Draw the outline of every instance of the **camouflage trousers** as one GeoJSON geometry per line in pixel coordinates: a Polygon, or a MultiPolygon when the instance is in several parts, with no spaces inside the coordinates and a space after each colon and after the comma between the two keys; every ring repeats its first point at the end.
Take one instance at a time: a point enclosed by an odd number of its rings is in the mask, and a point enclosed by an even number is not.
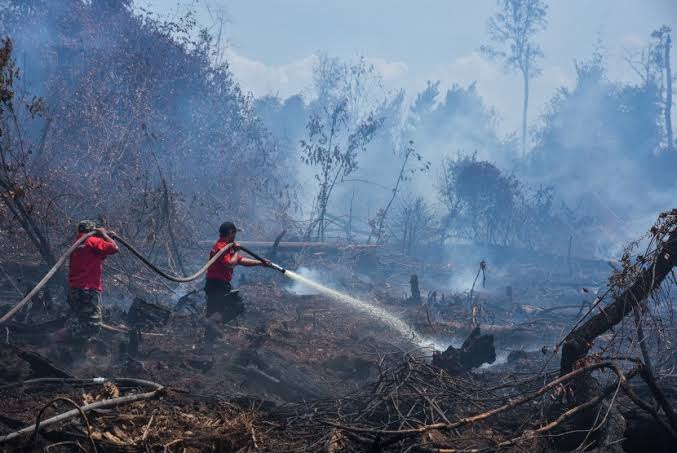
{"type": "Polygon", "coordinates": [[[230,283],[217,280],[207,279],[205,287],[206,301],[206,317],[209,318],[216,314],[220,314],[220,322],[227,323],[236,318],[244,312],[244,305],[242,299],[237,290],[232,292],[230,283]]]}
{"type": "Polygon", "coordinates": [[[85,342],[94,337],[100,332],[102,319],[101,302],[101,293],[95,290],[88,290],[76,288],[70,288],[68,295],[68,303],[71,309],[77,317],[72,326],[72,337],[75,342],[85,342]]]}

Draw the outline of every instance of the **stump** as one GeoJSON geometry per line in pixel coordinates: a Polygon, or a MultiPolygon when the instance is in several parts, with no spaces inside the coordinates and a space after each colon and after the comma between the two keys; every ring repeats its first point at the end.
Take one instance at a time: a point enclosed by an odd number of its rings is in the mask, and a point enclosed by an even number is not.
{"type": "Polygon", "coordinates": [[[155,304],[149,303],[140,298],[136,297],[128,310],[127,317],[130,327],[136,330],[163,326],[168,322],[171,312],[168,308],[155,304]]]}
{"type": "Polygon", "coordinates": [[[492,363],[496,360],[496,356],[493,335],[482,335],[479,326],[473,329],[460,348],[456,348],[449,346],[445,352],[433,352],[432,364],[443,369],[452,375],[456,375],[465,373],[485,363],[492,363]]]}
{"type": "Polygon", "coordinates": [[[412,274],[410,278],[411,300],[414,303],[420,303],[421,299],[421,295],[419,285],[418,277],[416,274],[412,274]]]}

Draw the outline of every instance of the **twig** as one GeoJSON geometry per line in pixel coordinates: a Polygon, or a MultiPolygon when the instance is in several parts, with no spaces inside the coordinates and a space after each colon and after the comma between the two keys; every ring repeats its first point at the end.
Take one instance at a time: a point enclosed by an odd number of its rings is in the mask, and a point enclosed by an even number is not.
{"type": "Polygon", "coordinates": [[[75,446],[81,451],[88,453],[87,451],[79,442],[75,441],[64,441],[48,445],[44,448],[44,452],[49,452],[52,448],[66,446],[75,446]]]}
{"type": "Polygon", "coordinates": [[[543,395],[562,384],[593,370],[605,368],[618,369],[614,363],[610,361],[603,361],[576,369],[554,380],[542,387],[537,391],[529,395],[511,401],[506,404],[482,413],[472,416],[463,418],[453,423],[436,423],[424,425],[416,428],[397,430],[385,430],[355,427],[340,424],[329,421],[324,421],[324,423],[334,427],[351,431],[368,433],[380,435],[414,435],[426,432],[432,430],[449,430],[472,424],[513,409],[543,395]]]}
{"type": "Polygon", "coordinates": [[[1,264],[0,267],[0,271],[4,274],[6,278],[10,283],[16,291],[20,297],[24,297],[24,294],[18,286],[14,280],[4,268],[1,264]]]}
{"type": "Polygon", "coordinates": [[[498,448],[504,448],[526,440],[531,440],[538,435],[543,434],[550,431],[559,425],[564,421],[585,410],[595,406],[612,393],[618,389],[622,384],[622,380],[625,381],[632,378],[640,371],[640,367],[635,367],[626,374],[622,375],[622,379],[612,385],[610,385],[599,395],[594,397],[586,402],[579,405],[566,411],[553,421],[535,430],[526,432],[522,435],[518,437],[498,444],[490,449],[480,451],[494,451],[498,448]]]}
{"type": "Polygon", "coordinates": [[[34,441],[34,447],[37,449],[38,434],[40,425],[40,421],[45,410],[53,404],[57,402],[62,401],[72,405],[76,408],[75,410],[76,414],[79,414],[85,422],[87,430],[87,435],[91,444],[93,452],[96,453],[97,451],[96,445],[92,437],[91,426],[88,419],[85,414],[82,408],[76,403],[71,399],[64,397],[57,397],[49,402],[41,409],[36,418],[36,422],[34,426],[34,431],[33,435],[34,441]]]}
{"type": "Polygon", "coordinates": [[[257,442],[257,439],[253,423],[250,423],[249,426],[253,444],[255,450],[259,451],[260,449],[257,442]]]}
{"type": "Polygon", "coordinates": [[[163,453],[167,453],[169,448],[170,447],[182,442],[187,439],[182,438],[178,438],[168,443],[163,445],[163,453]]]}
{"type": "MultiPolygon", "coordinates": [[[[48,419],[41,422],[39,426],[48,426],[70,418],[79,414],[85,412],[95,409],[113,407],[134,402],[153,398],[164,391],[164,387],[158,384],[152,383],[157,388],[153,391],[139,394],[128,395],[128,396],[104,400],[81,406],[76,409],[63,413],[48,419]]],[[[20,430],[0,437],[0,443],[6,442],[12,440],[36,430],[35,424],[20,430]]]]}
{"type": "Polygon", "coordinates": [[[152,414],[148,423],[144,428],[143,434],[142,437],[142,442],[145,442],[147,438],[149,431],[151,425],[154,419],[154,414],[152,414]]]}

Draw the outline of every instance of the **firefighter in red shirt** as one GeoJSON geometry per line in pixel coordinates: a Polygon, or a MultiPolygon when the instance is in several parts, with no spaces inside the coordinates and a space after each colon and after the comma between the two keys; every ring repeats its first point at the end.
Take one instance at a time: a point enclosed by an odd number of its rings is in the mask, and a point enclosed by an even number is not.
{"type": "Polygon", "coordinates": [[[97,228],[94,222],[85,219],[79,223],[76,241],[83,235],[96,230],[97,234],[86,239],[69,257],[69,271],[68,280],[69,284],[68,303],[77,317],[72,333],[74,342],[84,346],[87,342],[98,334],[101,328],[102,315],[101,308],[102,276],[104,259],[118,252],[118,246],[104,228],[97,228]]]}
{"type": "Polygon", "coordinates": [[[234,267],[238,265],[249,267],[258,266],[270,266],[270,261],[260,261],[243,257],[238,252],[239,246],[235,241],[235,235],[239,231],[232,222],[224,222],[219,229],[219,238],[215,243],[210,252],[210,259],[219,251],[224,248],[228,249],[220,258],[207,269],[205,286],[206,300],[206,317],[225,323],[234,319],[243,311],[242,303],[238,294],[232,290],[231,282],[234,267]]]}

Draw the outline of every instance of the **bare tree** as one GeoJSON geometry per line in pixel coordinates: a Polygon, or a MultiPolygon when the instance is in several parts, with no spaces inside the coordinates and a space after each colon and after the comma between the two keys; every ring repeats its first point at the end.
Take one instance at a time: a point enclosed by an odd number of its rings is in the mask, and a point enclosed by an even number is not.
{"type": "Polygon", "coordinates": [[[435,217],[430,208],[421,197],[412,198],[408,197],[402,201],[398,211],[395,214],[393,224],[394,235],[401,241],[400,246],[403,253],[410,255],[428,238],[432,237],[434,231],[435,217]]]}
{"type": "Polygon", "coordinates": [[[1,59],[0,87],[4,89],[0,112],[0,254],[39,252],[45,262],[54,262],[51,251],[72,234],[73,223],[78,217],[98,219],[129,239],[155,261],[166,259],[167,266],[182,269],[182,248],[213,230],[213,225],[220,223],[225,212],[254,235],[265,231],[265,222],[258,222],[258,216],[273,216],[286,225],[288,202],[295,192],[293,173],[285,170],[292,157],[284,153],[256,116],[252,106],[252,97],[242,92],[233,79],[226,63],[215,58],[219,40],[203,30],[199,34],[191,15],[168,22],[128,8],[118,8],[113,0],[90,2],[17,1],[17,8],[0,8],[0,31],[15,36],[18,48],[23,46],[21,67],[32,74],[22,80],[39,84],[43,101],[31,102],[23,83],[17,83],[7,45],[1,59]],[[30,29],[51,28],[55,32],[31,37],[30,29]],[[87,47],[86,42],[94,35],[106,46],[87,47]],[[63,13],[68,21],[53,19],[63,13]],[[25,47],[33,39],[40,43],[25,47]],[[39,115],[41,106],[46,114],[39,115]]]}
{"type": "Polygon", "coordinates": [[[547,22],[546,18],[547,6],[542,0],[498,0],[500,11],[488,20],[487,26],[489,37],[493,44],[481,46],[481,51],[490,57],[502,59],[507,70],[519,70],[523,79],[522,138],[521,148],[523,157],[526,153],[527,114],[529,95],[529,79],[538,76],[541,71],[537,63],[538,59],[543,57],[543,53],[538,45],[533,42],[533,38],[536,33],[546,27],[547,22]]]}
{"type": "Polygon", "coordinates": [[[630,54],[625,57],[626,61],[641,79],[645,86],[654,85],[659,90],[662,102],[663,126],[667,150],[672,151],[674,144],[671,115],[672,105],[672,84],[673,78],[670,63],[671,41],[671,28],[665,25],[651,33],[652,42],[635,54],[630,54]]]}
{"type": "Polygon", "coordinates": [[[385,207],[378,210],[375,218],[369,221],[371,229],[367,242],[369,243],[374,235],[376,243],[383,243],[385,239],[384,234],[384,230],[386,218],[397,195],[402,182],[406,181],[417,171],[428,171],[430,167],[430,162],[424,162],[422,156],[415,150],[413,141],[409,141],[408,144],[401,153],[402,163],[396,182],[392,190],[392,195],[385,207]],[[410,168],[409,166],[411,158],[415,158],[417,162],[421,163],[420,167],[410,168]]]}
{"type": "Polygon", "coordinates": [[[652,33],[651,37],[657,40],[657,44],[652,49],[650,58],[657,67],[660,72],[661,81],[665,80],[665,85],[661,84],[665,90],[664,104],[663,108],[664,122],[667,146],[667,151],[672,151],[673,145],[673,135],[671,115],[672,103],[672,76],[670,62],[671,38],[671,28],[665,25],[652,33]]]}
{"type": "Polygon", "coordinates": [[[671,152],[673,144],[673,139],[671,115],[672,103],[672,77],[670,63],[670,59],[671,37],[668,29],[665,40],[664,53],[666,80],[665,118],[665,124],[667,133],[668,149],[671,152]]]}
{"type": "Polygon", "coordinates": [[[318,100],[306,126],[308,137],[301,141],[301,157],[304,163],[316,168],[315,179],[320,186],[315,201],[313,217],[305,235],[309,237],[314,233],[317,240],[324,241],[327,222],[327,211],[333,190],[343,177],[352,173],[358,168],[358,151],[364,151],[384,121],[376,115],[373,109],[361,105],[366,80],[373,70],[362,58],[357,63],[350,64],[326,57],[322,57],[315,69],[315,83],[318,94],[318,100]]]}
{"type": "Polygon", "coordinates": [[[27,105],[26,112],[19,112],[16,108],[22,108],[23,100],[16,98],[14,83],[20,76],[12,58],[13,45],[11,39],[5,39],[0,50],[0,136],[2,140],[0,144],[0,199],[19,224],[26,236],[48,265],[52,265],[56,262],[47,233],[42,221],[46,220],[47,212],[43,212],[31,202],[33,192],[39,190],[44,183],[34,175],[30,175],[28,169],[34,149],[22,130],[22,125],[19,119],[20,113],[25,113],[29,118],[38,115],[45,109],[41,99],[35,98],[27,105]]]}

